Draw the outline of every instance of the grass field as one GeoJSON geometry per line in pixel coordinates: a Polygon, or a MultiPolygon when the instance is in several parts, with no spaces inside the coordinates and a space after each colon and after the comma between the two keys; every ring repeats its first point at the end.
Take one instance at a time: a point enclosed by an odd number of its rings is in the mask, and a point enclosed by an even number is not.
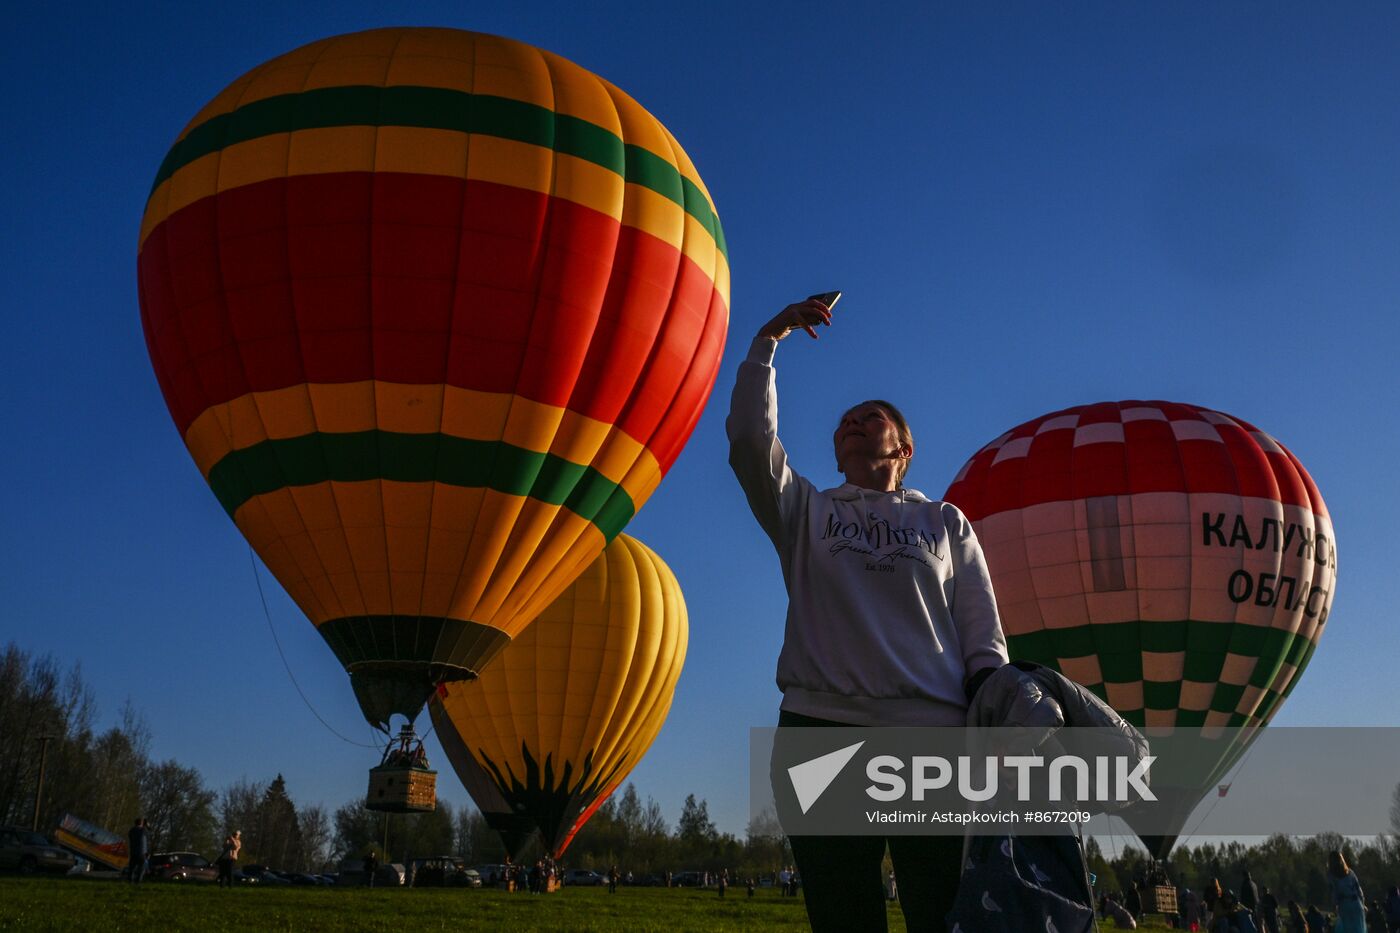
{"type": "MultiPolygon", "coordinates": [[[[90,930],[94,933],[129,931],[209,931],[213,933],[261,933],[265,931],[388,931],[414,933],[443,930],[538,931],[799,931],[809,929],[801,898],[781,898],[775,890],[762,889],[750,900],[741,887],[721,900],[715,892],[692,889],[624,888],[612,896],[603,888],[567,888],[541,897],[495,890],[431,889],[240,888],[223,891],[214,886],[148,883],[137,889],[120,882],[0,876],[0,931],[90,930]]],[[[891,908],[891,930],[905,929],[897,908],[891,908]]]]}
{"type": "MultiPolygon", "coordinates": [[[[0,930],[29,932],[81,930],[104,933],[131,931],[194,931],[214,933],[262,933],[268,931],[387,931],[413,933],[444,930],[537,931],[666,931],[804,931],[809,929],[802,898],[781,898],[774,889],[761,889],[750,900],[741,887],[722,900],[715,892],[692,889],[625,888],[610,896],[604,888],[568,888],[542,897],[493,890],[427,889],[241,888],[223,891],[214,886],[147,883],[138,889],[113,881],[0,876],[0,930]]],[[[889,909],[890,931],[904,931],[904,923],[896,905],[889,909]]]]}

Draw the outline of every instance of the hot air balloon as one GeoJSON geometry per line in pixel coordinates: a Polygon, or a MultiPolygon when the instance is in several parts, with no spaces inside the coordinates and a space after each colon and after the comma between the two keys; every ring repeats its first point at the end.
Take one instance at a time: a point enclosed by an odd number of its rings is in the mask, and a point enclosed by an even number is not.
{"type": "Polygon", "coordinates": [[[437,734],[458,776],[513,857],[537,829],[554,858],[561,856],[580,827],[635,766],[655,739],[668,713],[688,644],[688,617],[679,584],[668,566],[644,544],[624,534],[615,539],[584,573],[485,669],[476,681],[441,684],[430,707],[437,734]]]}
{"type": "Polygon", "coordinates": [[[1278,710],[1310,660],[1331,610],[1336,572],[1335,538],[1323,499],[1303,465],[1279,441],[1245,421],[1211,409],[1160,401],[1124,401],[1069,408],[1021,424],[986,445],[963,466],[944,496],[971,519],[988,561],[1011,657],[1046,664],[1091,689],[1136,726],[1192,729],[1234,727],[1214,750],[1213,768],[1164,804],[1176,812],[1175,832],[1143,836],[1154,855],[1165,856],[1194,806],[1278,710]]]}
{"type": "Polygon", "coordinates": [[[689,437],[712,387],[726,331],[729,276],[725,243],[712,201],[689,159],[663,126],[620,89],[558,56],[509,39],[447,29],[392,28],[319,40],[261,65],[220,92],[184,129],[158,170],[141,226],[138,271],[142,318],[151,359],[172,418],[219,502],[345,666],[367,721],[387,731],[391,714],[413,718],[438,682],[471,678],[594,559],[649,497],[689,437]]]}

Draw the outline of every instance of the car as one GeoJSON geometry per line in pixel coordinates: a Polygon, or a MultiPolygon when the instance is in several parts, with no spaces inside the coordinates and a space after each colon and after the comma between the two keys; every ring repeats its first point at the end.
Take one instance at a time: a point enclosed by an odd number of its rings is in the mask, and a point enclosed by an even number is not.
{"type": "Polygon", "coordinates": [[[242,867],[241,871],[245,877],[253,882],[263,886],[285,886],[291,883],[286,877],[262,864],[250,864],[242,867]]]}
{"type": "Polygon", "coordinates": [[[66,873],[74,868],[78,860],[74,855],[55,845],[44,834],[12,826],[0,827],[0,867],[15,869],[24,874],[42,872],[66,873]]]}
{"type": "Polygon", "coordinates": [[[599,873],[586,869],[569,869],[563,873],[562,882],[565,885],[590,886],[599,886],[605,883],[604,877],[599,873]]]}
{"type": "Polygon", "coordinates": [[[201,855],[193,852],[165,852],[151,855],[148,860],[149,876],[154,879],[182,882],[187,881],[213,882],[217,880],[218,874],[217,868],[201,855]]]}
{"type": "Polygon", "coordinates": [[[453,856],[438,856],[412,859],[408,867],[408,885],[415,887],[481,887],[481,877],[479,872],[467,868],[463,859],[453,856]]]}
{"type": "Polygon", "coordinates": [[[294,886],[326,886],[328,883],[319,874],[291,872],[293,873],[279,873],[294,886]]]}
{"type": "Polygon", "coordinates": [[[483,885],[492,886],[500,884],[507,880],[510,866],[499,863],[480,864],[474,868],[478,873],[483,885]]]}

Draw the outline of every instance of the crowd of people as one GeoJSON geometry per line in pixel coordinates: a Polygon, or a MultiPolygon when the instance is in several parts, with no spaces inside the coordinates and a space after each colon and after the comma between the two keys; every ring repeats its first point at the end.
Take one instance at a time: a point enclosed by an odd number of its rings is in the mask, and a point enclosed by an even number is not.
{"type": "MultiPolygon", "coordinates": [[[[1328,858],[1327,874],[1332,900],[1321,909],[1315,904],[1302,905],[1294,899],[1283,901],[1267,887],[1260,887],[1248,870],[1243,871],[1237,891],[1223,886],[1219,878],[1213,878],[1200,893],[1184,886],[1177,890],[1177,911],[1167,918],[1177,928],[1204,933],[1400,933],[1400,885],[1392,885],[1383,899],[1375,896],[1367,900],[1363,887],[1340,851],[1332,851],[1328,858]]],[[[1135,879],[1121,895],[1099,897],[1099,915],[1121,929],[1137,929],[1137,919],[1148,910],[1146,890],[1166,878],[1135,879]]]]}

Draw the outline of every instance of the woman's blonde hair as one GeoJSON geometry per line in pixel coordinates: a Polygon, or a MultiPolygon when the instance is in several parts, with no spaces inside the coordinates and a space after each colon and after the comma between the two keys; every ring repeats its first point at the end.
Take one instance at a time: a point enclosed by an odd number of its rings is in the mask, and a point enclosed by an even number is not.
{"type": "Polygon", "coordinates": [[[1341,851],[1334,850],[1329,853],[1328,860],[1329,872],[1336,877],[1344,877],[1350,870],[1347,862],[1341,851]]]}

